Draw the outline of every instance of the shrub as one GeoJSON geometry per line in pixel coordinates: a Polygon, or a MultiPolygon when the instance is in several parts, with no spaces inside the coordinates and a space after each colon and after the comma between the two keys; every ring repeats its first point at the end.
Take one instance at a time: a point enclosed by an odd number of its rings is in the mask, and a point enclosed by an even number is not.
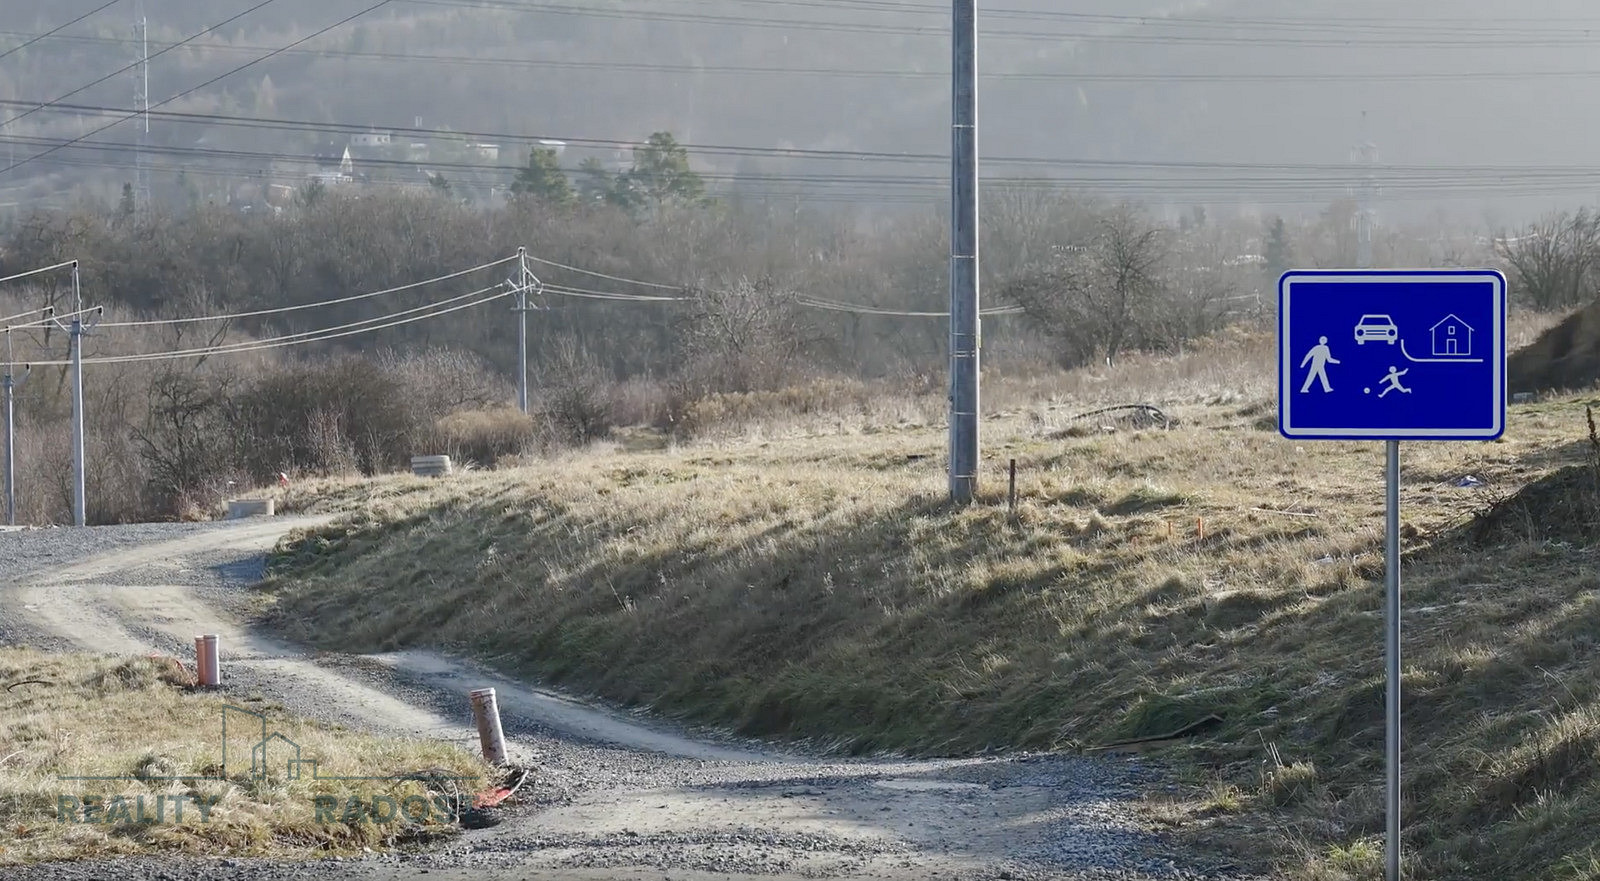
{"type": "Polygon", "coordinates": [[[511,406],[503,406],[489,409],[459,411],[441,418],[434,423],[431,450],[449,455],[455,460],[474,463],[483,467],[494,467],[501,459],[517,456],[537,446],[539,439],[534,419],[511,406]]]}

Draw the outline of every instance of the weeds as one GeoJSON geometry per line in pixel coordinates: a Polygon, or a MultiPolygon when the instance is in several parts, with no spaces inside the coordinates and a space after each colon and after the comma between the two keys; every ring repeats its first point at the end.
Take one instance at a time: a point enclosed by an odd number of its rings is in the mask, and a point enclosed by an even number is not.
{"type": "MultiPolygon", "coordinates": [[[[1219,770],[1240,792],[1195,790],[1195,800],[1278,828],[1276,848],[1308,844],[1292,875],[1359,879],[1373,865],[1366,837],[1381,819],[1381,488],[1370,479],[1379,463],[1370,445],[1330,443],[1304,449],[1253,427],[1237,395],[1227,404],[1165,404],[1176,428],[1058,438],[1050,414],[1086,409],[1056,404],[987,423],[992,450],[981,504],[960,510],[943,505],[938,431],[908,426],[774,441],[766,437],[643,451],[593,449],[556,463],[432,484],[405,479],[330,486],[322,507],[367,510],[364,519],[317,533],[326,555],[287,549],[269,590],[272,621],[311,643],[375,649],[424,644],[470,645],[513,670],[665,714],[758,735],[828,743],[853,752],[965,753],[995,746],[1048,750],[1166,733],[1214,715],[1223,721],[1180,752],[1219,770]],[[1008,517],[1001,467],[1018,459],[1018,517],[1008,517]],[[1270,512],[1314,511],[1315,529],[1270,512]],[[1262,741],[1282,749],[1261,763],[1262,741]],[[493,546],[496,565],[474,567],[493,546]]],[[[1409,844],[1418,878],[1541,878],[1588,845],[1569,832],[1600,813],[1589,716],[1600,700],[1592,634],[1600,629],[1600,580],[1593,575],[1600,534],[1587,530],[1570,490],[1593,485],[1579,430],[1584,407],[1571,401],[1515,412],[1505,441],[1491,445],[1415,444],[1403,486],[1410,539],[1406,560],[1409,844]],[[1523,487],[1495,510],[1529,510],[1535,518],[1472,524],[1481,496],[1438,477],[1472,473],[1490,486],[1523,487]]]]}
{"type": "MultiPolygon", "coordinates": [[[[376,777],[435,767],[445,776],[488,779],[491,770],[466,753],[443,743],[388,740],[307,722],[244,696],[218,698],[194,693],[172,659],[127,659],[42,653],[25,649],[0,648],[0,867],[46,860],[180,853],[307,857],[385,848],[399,838],[453,834],[454,817],[437,811],[384,823],[360,815],[331,821],[316,815],[317,796],[371,803],[374,796],[431,798],[437,789],[406,780],[331,780],[338,776],[376,777]],[[317,772],[288,777],[285,766],[256,777],[252,763],[221,765],[224,707],[230,704],[248,706],[317,762],[317,772]],[[139,806],[143,819],[130,817],[127,822],[69,822],[62,805],[119,797],[139,806]],[[188,808],[186,820],[166,811],[155,821],[157,805],[182,801],[188,808]],[[208,805],[202,822],[196,804],[208,805]]],[[[230,744],[250,757],[252,738],[228,736],[230,744]]]]}

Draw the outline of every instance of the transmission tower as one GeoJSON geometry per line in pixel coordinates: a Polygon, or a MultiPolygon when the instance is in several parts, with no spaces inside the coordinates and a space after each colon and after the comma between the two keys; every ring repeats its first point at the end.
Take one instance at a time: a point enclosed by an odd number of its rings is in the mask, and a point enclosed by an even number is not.
{"type": "Polygon", "coordinates": [[[1376,170],[1379,160],[1379,152],[1377,146],[1366,138],[1366,115],[1363,111],[1362,142],[1353,147],[1351,153],[1351,163],[1359,167],[1359,179],[1354,192],[1357,203],[1357,210],[1355,219],[1357,240],[1357,268],[1373,268],[1373,235],[1376,222],[1375,201],[1378,193],[1376,170]]]}
{"type": "Polygon", "coordinates": [[[151,198],[149,170],[145,164],[150,132],[150,107],[148,29],[144,8],[144,0],[135,0],[135,34],[137,41],[138,65],[133,69],[136,79],[134,107],[139,111],[138,125],[139,129],[135,169],[134,194],[136,211],[143,212],[147,210],[151,198]]]}

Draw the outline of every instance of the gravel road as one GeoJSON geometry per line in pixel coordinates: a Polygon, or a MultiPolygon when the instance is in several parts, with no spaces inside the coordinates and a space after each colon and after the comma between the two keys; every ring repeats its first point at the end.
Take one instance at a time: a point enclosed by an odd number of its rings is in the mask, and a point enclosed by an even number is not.
{"type": "Polygon", "coordinates": [[[884,879],[1187,879],[1244,877],[1214,857],[1185,853],[1140,811],[1141,796],[1163,787],[1158,770],[1140,761],[1042,755],[939,761],[817,759],[723,737],[685,732],[639,715],[618,712],[497,675],[460,660],[419,652],[366,656],[316,654],[285,643],[252,627],[242,615],[248,585],[260,575],[263,554],[285,530],[310,520],[270,520],[208,525],[162,525],[0,532],[0,643],[123,653],[166,652],[189,658],[194,633],[221,633],[227,692],[261,695],[303,715],[391,734],[441,739],[476,748],[464,690],[484,685],[496,686],[514,761],[534,769],[530,797],[491,829],[471,830],[433,850],[291,864],[247,860],[133,859],[8,870],[5,878],[26,881],[115,878],[226,881],[285,879],[492,881],[527,879],[879,878],[884,879]]]}

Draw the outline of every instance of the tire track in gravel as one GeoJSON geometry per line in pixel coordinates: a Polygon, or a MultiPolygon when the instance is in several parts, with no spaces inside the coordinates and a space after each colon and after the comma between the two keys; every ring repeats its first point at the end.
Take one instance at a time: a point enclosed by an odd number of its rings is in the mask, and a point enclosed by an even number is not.
{"type": "Polygon", "coordinates": [[[1030,756],[939,761],[814,759],[711,736],[691,736],[657,721],[606,709],[494,674],[463,661],[415,651],[369,656],[316,654],[274,638],[247,623],[247,585],[259,575],[262,557],[285,531],[323,521],[302,518],[255,521],[204,529],[151,530],[150,539],[61,566],[37,567],[0,585],[0,631],[45,634],[47,644],[108,653],[192,656],[194,635],[215,632],[223,637],[224,687],[230,693],[259,692],[302,715],[397,735],[438,738],[476,749],[464,691],[487,685],[497,688],[513,761],[536,769],[530,802],[492,829],[470,831],[432,852],[289,865],[247,860],[144,859],[36,867],[9,874],[18,881],[112,877],[258,881],[287,878],[386,880],[427,876],[445,881],[578,878],[953,878],[1161,879],[1235,877],[1225,865],[1182,852],[1155,832],[1137,805],[1159,778],[1145,766],[1063,756],[1030,756]]]}

